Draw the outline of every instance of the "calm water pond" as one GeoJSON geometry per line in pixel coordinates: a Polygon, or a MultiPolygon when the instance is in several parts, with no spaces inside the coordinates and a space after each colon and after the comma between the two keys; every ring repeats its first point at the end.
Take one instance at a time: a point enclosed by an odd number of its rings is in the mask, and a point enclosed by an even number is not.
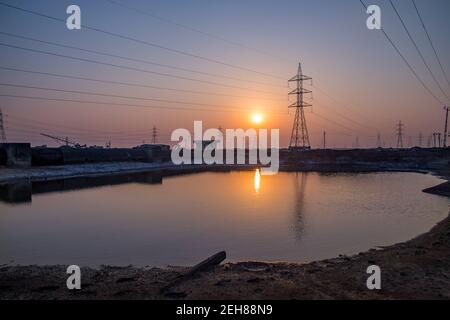
{"type": "Polygon", "coordinates": [[[143,266],[188,265],[195,263],[220,250],[226,250],[230,261],[252,260],[306,262],[319,259],[335,257],[339,254],[352,254],[378,246],[388,245],[407,240],[426,231],[448,215],[450,201],[446,198],[423,193],[422,189],[438,184],[440,180],[434,176],[414,173],[327,174],[311,173],[280,173],[276,175],[259,177],[254,171],[224,173],[203,173],[163,178],[150,174],[89,179],[75,179],[45,183],[22,184],[3,187],[0,192],[0,263],[25,264],[71,264],[97,266],[102,264],[143,266]]]}

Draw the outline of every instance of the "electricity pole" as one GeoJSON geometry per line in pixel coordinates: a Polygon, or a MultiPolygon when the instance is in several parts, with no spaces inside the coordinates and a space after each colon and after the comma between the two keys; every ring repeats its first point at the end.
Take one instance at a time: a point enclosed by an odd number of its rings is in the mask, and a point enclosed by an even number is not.
{"type": "Polygon", "coordinates": [[[377,148],[382,148],[382,144],[381,135],[379,132],[377,135],[377,148]]]}
{"type": "Polygon", "coordinates": [[[447,143],[448,129],[448,116],[450,108],[450,107],[444,107],[445,112],[446,111],[445,128],[444,133],[443,146],[444,148],[447,147],[447,143]]]}
{"type": "Polygon", "coordinates": [[[153,144],[156,144],[157,140],[157,130],[156,126],[153,126],[152,133],[152,138],[153,144]]]}
{"type": "Polygon", "coordinates": [[[400,120],[397,126],[397,148],[403,148],[403,137],[404,125],[400,120]]]}
{"type": "Polygon", "coordinates": [[[3,114],[1,108],[0,110],[0,133],[1,141],[2,143],[6,143],[7,141],[5,130],[3,118],[3,114]]]}
{"type": "Polygon", "coordinates": [[[289,147],[296,149],[310,149],[310,144],[308,132],[304,110],[303,108],[313,106],[304,101],[304,95],[311,93],[311,91],[303,88],[303,82],[313,78],[307,76],[302,73],[301,63],[299,63],[297,75],[288,80],[288,82],[296,82],[296,88],[288,94],[296,96],[296,102],[290,105],[289,108],[295,108],[295,114],[293,126],[290,141],[289,147]]]}
{"type": "Polygon", "coordinates": [[[324,131],[323,134],[323,149],[326,149],[326,131],[324,131]]]}

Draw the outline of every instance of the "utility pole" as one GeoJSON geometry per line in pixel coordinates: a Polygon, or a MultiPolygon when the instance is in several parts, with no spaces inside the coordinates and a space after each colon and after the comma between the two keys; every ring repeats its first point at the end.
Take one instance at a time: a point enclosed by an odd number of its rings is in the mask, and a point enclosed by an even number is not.
{"type": "Polygon", "coordinates": [[[450,107],[444,107],[445,112],[446,111],[445,128],[444,132],[443,147],[446,148],[447,146],[448,129],[448,116],[450,108],[450,107]]]}
{"type": "Polygon", "coordinates": [[[156,144],[157,140],[157,130],[156,126],[153,126],[152,133],[152,138],[153,144],[156,144]]]}
{"type": "Polygon", "coordinates": [[[355,143],[355,148],[358,149],[359,147],[359,138],[360,137],[356,136],[355,143]]]}
{"type": "Polygon", "coordinates": [[[324,131],[323,134],[323,149],[326,149],[326,131],[324,131]]]}
{"type": "Polygon", "coordinates": [[[433,146],[435,149],[437,145],[436,142],[436,138],[437,134],[435,133],[433,133],[433,146]]]}
{"type": "Polygon", "coordinates": [[[397,126],[397,148],[403,148],[403,137],[404,125],[400,120],[397,126]]]}
{"type": "Polygon", "coordinates": [[[289,147],[296,149],[310,149],[310,144],[308,132],[304,110],[305,107],[311,107],[312,105],[305,102],[304,99],[304,95],[313,92],[303,88],[303,82],[313,78],[307,76],[302,73],[301,63],[299,63],[298,68],[297,75],[288,80],[288,82],[295,82],[297,87],[293,91],[289,92],[289,95],[296,95],[296,102],[290,105],[289,108],[295,108],[295,114],[293,126],[290,141],[289,147]]]}
{"type": "Polygon", "coordinates": [[[377,135],[377,148],[382,148],[382,144],[381,135],[379,132],[377,135]]]}
{"type": "Polygon", "coordinates": [[[408,147],[411,147],[409,148],[413,147],[412,138],[410,135],[408,138],[408,147]]]}
{"type": "Polygon", "coordinates": [[[438,141],[438,146],[440,149],[441,145],[441,133],[437,133],[438,141]]]}
{"type": "Polygon", "coordinates": [[[4,125],[3,114],[1,108],[0,110],[0,131],[1,141],[2,143],[6,143],[7,141],[5,129],[4,125]]]}
{"type": "Polygon", "coordinates": [[[418,146],[421,147],[422,147],[423,136],[421,131],[420,133],[419,131],[418,142],[418,146]]]}

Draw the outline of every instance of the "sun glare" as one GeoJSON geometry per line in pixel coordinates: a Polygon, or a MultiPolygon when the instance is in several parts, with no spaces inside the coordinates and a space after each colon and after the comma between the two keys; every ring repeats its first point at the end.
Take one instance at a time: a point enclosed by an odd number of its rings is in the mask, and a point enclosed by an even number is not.
{"type": "Polygon", "coordinates": [[[254,113],[251,118],[251,119],[254,124],[258,124],[262,123],[263,119],[263,115],[259,113],[254,113]]]}

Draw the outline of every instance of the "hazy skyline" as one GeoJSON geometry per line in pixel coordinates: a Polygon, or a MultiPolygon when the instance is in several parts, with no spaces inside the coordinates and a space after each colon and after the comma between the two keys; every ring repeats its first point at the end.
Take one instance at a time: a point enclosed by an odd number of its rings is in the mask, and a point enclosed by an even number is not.
{"type": "MultiPolygon", "coordinates": [[[[82,11],[82,24],[207,58],[209,61],[86,29],[69,31],[64,23],[0,5],[0,20],[1,32],[172,66],[171,68],[95,54],[17,38],[0,33],[0,43],[113,64],[109,66],[0,46],[0,67],[14,68],[79,77],[138,84],[140,87],[9,71],[0,68],[1,83],[142,98],[133,99],[0,86],[0,94],[136,105],[155,106],[159,108],[147,108],[1,97],[0,107],[6,115],[7,137],[12,141],[30,141],[34,144],[53,144],[48,139],[39,136],[39,132],[69,137],[81,143],[104,145],[110,138],[114,146],[130,146],[151,141],[151,128],[156,125],[160,133],[159,142],[168,143],[170,132],[177,128],[192,128],[193,120],[203,120],[205,127],[250,128],[252,109],[264,114],[263,128],[280,128],[282,146],[288,145],[294,112],[288,112],[287,80],[295,74],[298,62],[302,62],[304,72],[313,78],[313,108],[306,113],[312,147],[322,146],[322,132],[326,130],[328,147],[351,147],[358,135],[360,147],[375,146],[379,131],[387,145],[394,144],[395,125],[400,119],[406,125],[405,145],[410,135],[414,142],[422,131],[424,145],[430,132],[443,132],[444,118],[442,107],[420,84],[380,32],[366,29],[367,15],[359,0],[331,1],[141,1],[107,0],[79,1],[0,1],[65,20],[67,5],[78,4],[82,11]],[[112,3],[116,1],[147,12],[147,14],[127,9],[112,3]],[[172,67],[195,70],[183,71],[172,67]]],[[[417,53],[388,1],[365,1],[366,4],[378,4],[382,11],[382,25],[423,80],[444,103],[450,103],[440,91],[417,53]]],[[[450,45],[448,41],[450,2],[442,0],[427,1],[415,0],[445,69],[450,74],[450,45]]],[[[411,1],[403,0],[394,3],[445,92],[450,96],[450,91],[411,1]]]]}

